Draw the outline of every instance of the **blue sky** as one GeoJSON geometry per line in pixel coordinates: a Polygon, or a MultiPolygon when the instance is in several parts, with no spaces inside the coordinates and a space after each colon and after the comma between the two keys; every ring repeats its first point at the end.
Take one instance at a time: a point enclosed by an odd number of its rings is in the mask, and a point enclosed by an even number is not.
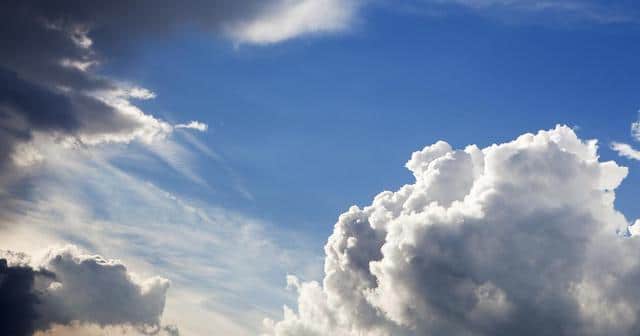
{"type": "MultiPolygon", "coordinates": [[[[108,72],[154,90],[159,98],[144,103],[145,109],[170,120],[179,118],[201,120],[209,125],[209,131],[197,137],[224,158],[229,171],[213,160],[198,160],[197,169],[212,186],[213,191],[177,183],[166,186],[192,197],[201,198],[263,217],[279,225],[309,233],[323,241],[332,228],[336,215],[352,204],[364,205],[381,190],[392,190],[409,181],[410,173],[402,166],[411,152],[442,138],[458,148],[473,143],[483,146],[503,142],[520,134],[553,127],[559,123],[575,127],[583,138],[599,138],[603,158],[616,160],[632,167],[638,163],[619,158],[607,148],[611,141],[631,142],[630,123],[637,118],[638,103],[637,94],[640,69],[637,65],[639,27],[633,23],[618,24],[537,22],[530,20],[514,23],[461,10],[439,16],[378,8],[367,11],[358,26],[351,32],[316,38],[304,38],[266,46],[238,45],[213,39],[206,33],[182,32],[169,39],[140,45],[133,57],[108,63],[108,72]],[[249,199],[233,188],[237,183],[252,195],[249,199]]],[[[640,215],[634,196],[640,178],[632,171],[619,190],[618,205],[631,219],[640,215]]]]}
{"type": "MultiPolygon", "coordinates": [[[[615,208],[585,200],[585,210],[572,203],[574,195],[591,194],[589,189],[539,191],[533,183],[518,190],[534,193],[530,202],[551,199],[582,216],[592,210],[596,219],[630,227],[640,215],[637,193],[640,181],[640,130],[634,136],[631,125],[639,122],[640,7],[632,1],[440,0],[398,2],[353,0],[271,0],[265,5],[247,0],[213,9],[196,2],[179,14],[159,5],[148,12],[117,5],[101,14],[92,8],[32,8],[28,17],[52,20],[31,35],[20,33],[19,27],[6,34],[17,41],[15,54],[24,57],[24,64],[8,53],[0,53],[0,139],[7,149],[0,152],[0,210],[0,250],[21,251],[38,261],[48,246],[76,245],[84,254],[75,261],[98,254],[127,264],[125,279],[137,286],[156,275],[172,282],[161,294],[165,310],[143,321],[112,321],[73,316],[50,322],[59,326],[51,335],[70,333],[66,328],[107,328],[113,324],[157,323],[165,328],[175,324],[182,335],[205,335],[222,331],[228,335],[253,335],[263,331],[263,318],[287,322],[295,315],[310,330],[318,326],[308,321],[303,308],[282,318],[282,305],[295,307],[316,290],[330,296],[331,243],[353,247],[353,242],[340,243],[340,229],[350,231],[351,205],[368,206],[378,193],[415,183],[415,172],[404,167],[412,153],[443,139],[457,150],[473,144],[481,148],[508,143],[522,134],[554,129],[538,136],[545,144],[557,142],[582,160],[573,173],[607,196],[615,189],[615,208]],[[589,165],[599,161],[573,148],[574,135],[556,124],[569,125],[580,139],[598,139],[600,162],[612,160],[630,169],[618,188],[619,167],[589,165]],[[33,112],[13,87],[31,101],[42,101],[46,109],[33,112]],[[67,42],[36,41],[39,33],[54,35],[67,42]],[[614,143],[629,144],[628,149],[611,149],[614,143]],[[61,15],[70,21],[69,27],[55,20],[61,15]],[[194,120],[203,127],[183,127],[194,120]]],[[[381,293],[377,308],[390,318],[379,327],[399,336],[402,319],[384,305],[402,296],[381,293]]],[[[553,171],[564,162],[536,162],[541,180],[555,181],[553,171]]],[[[497,280],[480,286],[502,295],[497,280]]],[[[285,328],[276,324],[269,326],[276,336],[285,328]]],[[[383,273],[366,273],[384,283],[383,273]]],[[[53,266],[46,259],[32,269],[53,266]]],[[[391,246],[393,234],[390,229],[385,241],[391,246]]],[[[453,181],[445,189],[457,190],[453,181]]]]}

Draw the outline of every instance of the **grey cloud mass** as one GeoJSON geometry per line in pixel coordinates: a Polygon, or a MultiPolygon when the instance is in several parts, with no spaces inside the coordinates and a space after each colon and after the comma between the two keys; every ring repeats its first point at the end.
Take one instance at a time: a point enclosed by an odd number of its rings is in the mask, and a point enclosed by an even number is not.
{"type": "Polygon", "coordinates": [[[265,321],[269,335],[609,335],[631,335],[640,333],[640,298],[637,291],[640,280],[640,243],[635,226],[614,208],[615,190],[627,174],[627,169],[611,161],[600,162],[595,141],[581,141],[569,127],[559,126],[554,129],[520,136],[514,141],[481,149],[473,145],[458,151],[442,141],[413,154],[407,165],[417,180],[395,192],[386,191],[375,197],[372,204],[363,208],[353,207],[341,215],[325,247],[324,278],[322,282],[301,282],[292,276],[288,282],[299,291],[297,311],[285,307],[283,321],[265,321]]]}
{"type": "Polygon", "coordinates": [[[138,281],[120,261],[105,259],[96,255],[85,255],[74,246],[52,249],[39,262],[32,262],[24,257],[16,258],[16,254],[4,252],[4,258],[0,260],[0,335],[30,335],[39,330],[55,334],[55,330],[66,324],[82,331],[82,325],[109,326],[118,325],[129,326],[140,333],[151,333],[161,330],[172,330],[177,334],[176,328],[160,326],[160,318],[164,308],[166,293],[169,287],[169,281],[158,276],[138,281]]]}

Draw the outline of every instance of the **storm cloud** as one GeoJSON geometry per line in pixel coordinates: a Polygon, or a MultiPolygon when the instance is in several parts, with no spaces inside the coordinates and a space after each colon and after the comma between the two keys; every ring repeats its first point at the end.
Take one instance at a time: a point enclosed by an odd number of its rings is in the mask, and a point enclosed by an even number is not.
{"type": "Polygon", "coordinates": [[[353,207],[341,215],[325,247],[324,278],[322,284],[289,278],[289,284],[299,291],[297,311],[285,307],[284,320],[277,322],[266,320],[270,335],[630,335],[640,333],[640,299],[637,288],[640,282],[639,243],[636,227],[614,208],[614,191],[627,174],[627,169],[611,161],[600,162],[595,141],[581,141],[569,127],[559,126],[551,130],[522,135],[513,141],[481,149],[473,145],[459,151],[442,141],[414,153],[406,165],[416,180],[394,192],[386,191],[375,197],[372,204],[363,208],[353,207]]]}
{"type": "Polygon", "coordinates": [[[49,334],[57,334],[56,330],[67,328],[83,329],[83,325],[96,326],[124,326],[140,333],[152,333],[163,330],[173,330],[176,335],[178,329],[160,326],[160,319],[164,308],[166,293],[169,287],[169,281],[158,276],[142,280],[138,279],[128,271],[124,264],[116,260],[105,259],[100,256],[84,254],[73,245],[49,250],[40,261],[32,261],[24,255],[4,252],[4,258],[0,260],[0,335],[30,335],[37,331],[45,331],[49,334]]]}

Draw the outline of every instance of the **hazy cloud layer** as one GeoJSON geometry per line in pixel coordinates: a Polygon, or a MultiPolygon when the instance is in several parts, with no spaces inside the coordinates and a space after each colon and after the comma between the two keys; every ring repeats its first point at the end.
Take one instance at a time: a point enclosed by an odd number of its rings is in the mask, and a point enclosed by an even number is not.
{"type": "Polygon", "coordinates": [[[407,164],[417,181],[394,192],[386,191],[376,196],[372,204],[363,208],[353,207],[340,217],[325,247],[325,274],[322,284],[301,282],[291,276],[287,282],[299,291],[297,312],[285,307],[284,320],[277,322],[265,321],[270,335],[626,335],[640,333],[640,299],[637,288],[640,278],[640,241],[634,234],[637,230],[614,207],[614,191],[627,174],[627,169],[612,162],[599,162],[596,141],[581,141],[570,128],[559,126],[549,131],[522,135],[513,141],[480,149],[474,145],[457,151],[442,141],[414,153],[407,164]]]}
{"type": "Polygon", "coordinates": [[[80,328],[82,324],[98,326],[110,326],[119,325],[136,330],[141,333],[151,333],[165,328],[160,327],[160,320],[164,307],[166,293],[169,287],[169,281],[159,277],[155,277],[143,280],[136,279],[120,261],[101,258],[101,256],[84,254],[72,245],[61,248],[51,249],[37,261],[31,261],[24,255],[6,252],[0,262],[0,302],[2,321],[0,325],[0,335],[30,335],[37,330],[46,331],[55,325],[58,329],[65,325],[80,328]]]}
{"type": "Polygon", "coordinates": [[[614,23],[637,23],[640,12],[640,7],[631,2],[622,0],[607,1],[599,0],[562,0],[558,1],[538,0],[414,0],[399,5],[417,13],[428,13],[440,15],[445,14],[451,10],[464,9],[476,14],[497,18],[503,21],[512,23],[523,22],[537,24],[543,24],[552,23],[562,25],[577,23],[609,24],[614,23]]]}
{"type": "MultiPolygon", "coordinates": [[[[290,271],[308,278],[319,278],[321,257],[313,246],[321,246],[321,240],[312,240],[301,233],[290,232],[258,218],[168,192],[161,187],[117,167],[113,162],[124,161],[152,170],[158,165],[152,154],[139,151],[139,146],[113,146],[66,151],[51,145],[40,150],[48,157],[47,168],[34,182],[36,186],[32,196],[24,200],[14,200],[9,210],[0,213],[0,244],[2,248],[26,252],[36,256],[39,247],[72,243],[94,253],[123,258],[129,270],[146,275],[158,274],[172,281],[162,319],[164,323],[176,324],[183,335],[206,335],[215,332],[227,335],[259,335],[263,316],[278,317],[282,302],[294,302],[294,295],[282,288],[282,278],[290,271]],[[310,260],[318,261],[310,265],[305,264],[310,260]]],[[[101,327],[84,324],[77,326],[72,323],[55,327],[63,336],[80,327],[99,332],[101,327]]],[[[177,136],[158,143],[169,143],[181,136],[177,136]]],[[[182,157],[181,162],[188,164],[182,157]]]]}

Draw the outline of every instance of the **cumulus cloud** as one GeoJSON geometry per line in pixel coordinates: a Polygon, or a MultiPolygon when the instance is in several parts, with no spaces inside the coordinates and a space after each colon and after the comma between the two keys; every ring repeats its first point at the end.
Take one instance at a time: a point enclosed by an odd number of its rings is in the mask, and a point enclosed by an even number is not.
{"type": "Polygon", "coordinates": [[[581,141],[569,127],[558,126],[551,130],[522,135],[513,141],[480,149],[473,145],[457,151],[445,142],[439,142],[413,154],[407,165],[416,180],[394,192],[386,191],[376,196],[371,205],[361,208],[354,206],[341,215],[325,247],[324,277],[322,284],[289,278],[289,282],[298,292],[298,311],[286,307],[282,321],[265,320],[269,335],[627,335],[640,333],[640,299],[637,288],[640,277],[640,241],[636,236],[637,229],[614,206],[615,190],[627,174],[627,169],[611,161],[600,162],[595,140],[581,141]]]}
{"type": "Polygon", "coordinates": [[[0,333],[4,335],[30,335],[36,331],[46,332],[47,335],[62,335],[61,329],[101,328],[106,326],[117,327],[134,330],[138,333],[153,333],[165,330],[177,330],[172,327],[160,327],[160,320],[164,307],[166,294],[169,287],[169,281],[158,276],[142,280],[137,278],[127,270],[124,264],[116,260],[105,259],[97,255],[86,255],[74,246],[70,245],[62,248],[49,249],[38,261],[32,261],[25,255],[5,252],[0,262],[0,333]]]}

